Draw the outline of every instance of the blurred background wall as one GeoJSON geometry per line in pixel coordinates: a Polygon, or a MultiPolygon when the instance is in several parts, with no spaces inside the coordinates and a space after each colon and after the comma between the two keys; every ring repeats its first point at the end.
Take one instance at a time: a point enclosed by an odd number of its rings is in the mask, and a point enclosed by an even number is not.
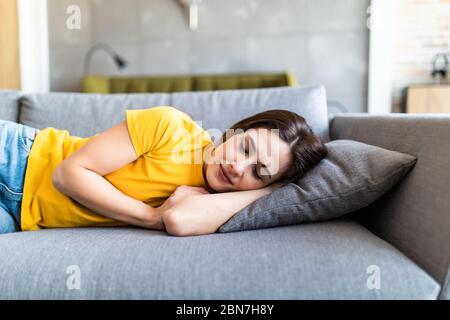
{"type": "Polygon", "coordinates": [[[111,46],[128,61],[128,69],[118,72],[110,58],[100,52],[93,55],[91,73],[114,75],[165,75],[242,72],[257,72],[291,70],[297,78],[300,85],[324,84],[327,90],[330,108],[336,106],[352,112],[367,112],[367,101],[368,51],[369,31],[367,27],[369,0],[202,0],[199,6],[199,25],[197,31],[190,31],[185,13],[177,0],[48,0],[50,71],[50,91],[80,91],[83,72],[83,59],[90,46],[98,42],[104,42],[111,46]],[[67,8],[76,4],[81,10],[81,27],[78,31],[66,28],[67,8]]]}

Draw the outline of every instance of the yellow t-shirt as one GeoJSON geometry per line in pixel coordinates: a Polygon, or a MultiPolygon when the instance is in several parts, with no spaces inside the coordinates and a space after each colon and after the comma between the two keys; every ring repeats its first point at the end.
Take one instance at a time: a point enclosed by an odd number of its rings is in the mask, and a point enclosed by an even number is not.
{"type": "MultiPolygon", "coordinates": [[[[209,134],[196,123],[185,113],[170,106],[159,106],[146,109],[125,110],[129,134],[138,157],[135,161],[103,177],[123,193],[154,207],[161,205],[179,185],[206,186],[202,171],[204,156],[207,148],[213,147],[213,143],[209,134]]],[[[52,184],[52,173],[61,162],[89,141],[93,137],[83,138],[69,135],[68,131],[48,127],[39,132],[32,146],[25,175],[21,214],[21,226],[23,231],[36,230],[47,228],[95,226],[121,226],[127,224],[95,213],[58,190],[52,184]]]]}

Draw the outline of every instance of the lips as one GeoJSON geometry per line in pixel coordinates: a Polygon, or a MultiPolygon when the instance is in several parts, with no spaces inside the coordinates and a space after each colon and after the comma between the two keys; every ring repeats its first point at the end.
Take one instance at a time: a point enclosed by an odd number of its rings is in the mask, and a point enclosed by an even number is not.
{"type": "Polygon", "coordinates": [[[221,164],[220,165],[220,171],[221,175],[225,181],[230,182],[228,183],[233,184],[226,174],[221,164]]]}

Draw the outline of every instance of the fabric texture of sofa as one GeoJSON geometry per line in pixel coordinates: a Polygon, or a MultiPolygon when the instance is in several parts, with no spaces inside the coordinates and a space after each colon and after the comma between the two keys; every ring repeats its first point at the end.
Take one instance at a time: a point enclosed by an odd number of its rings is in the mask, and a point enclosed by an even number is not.
{"type": "Polygon", "coordinates": [[[282,87],[278,88],[145,94],[85,94],[67,93],[27,94],[15,91],[0,91],[0,118],[40,128],[51,126],[84,137],[100,132],[124,119],[124,109],[171,105],[187,112],[206,129],[215,128],[222,130],[243,117],[271,108],[297,109],[306,102],[317,106],[302,114],[324,140],[350,139],[413,155],[418,158],[417,164],[404,180],[370,206],[338,219],[320,222],[229,233],[220,233],[191,237],[175,237],[163,232],[132,227],[108,228],[72,228],[13,233],[0,236],[0,299],[320,299],[450,299],[449,277],[450,253],[447,249],[450,245],[450,140],[450,115],[413,115],[397,114],[378,116],[362,114],[339,114],[328,120],[325,90],[321,87],[282,87]],[[74,269],[80,276],[79,288],[72,288],[67,284],[74,269]],[[378,276],[378,286],[372,287],[374,276],[378,276]]]}

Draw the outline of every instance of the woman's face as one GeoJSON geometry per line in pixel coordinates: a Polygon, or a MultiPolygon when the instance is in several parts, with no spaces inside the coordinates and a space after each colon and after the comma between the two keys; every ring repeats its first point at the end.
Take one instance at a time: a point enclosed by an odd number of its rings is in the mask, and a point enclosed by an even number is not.
{"type": "Polygon", "coordinates": [[[242,130],[234,135],[214,149],[211,154],[206,157],[204,165],[204,175],[209,187],[218,192],[227,192],[245,190],[260,189],[276,181],[285,171],[289,166],[292,160],[289,145],[278,136],[278,131],[264,128],[254,128],[243,132],[242,130]]]}

